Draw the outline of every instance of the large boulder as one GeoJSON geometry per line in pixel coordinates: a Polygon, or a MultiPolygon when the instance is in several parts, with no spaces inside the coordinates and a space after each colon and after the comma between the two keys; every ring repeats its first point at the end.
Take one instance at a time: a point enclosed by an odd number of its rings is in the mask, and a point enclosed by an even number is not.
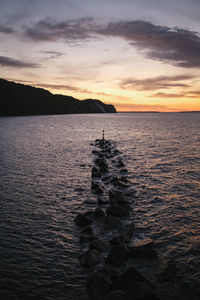
{"type": "Polygon", "coordinates": [[[125,217],[129,216],[129,209],[128,209],[125,207],[116,203],[112,202],[111,203],[111,204],[109,208],[107,209],[107,213],[113,215],[111,216],[121,217],[125,217]]]}
{"type": "Polygon", "coordinates": [[[90,250],[82,254],[79,258],[79,259],[81,266],[88,267],[92,267],[98,264],[100,260],[100,252],[98,250],[94,249],[90,249],[90,250]]]}
{"type": "Polygon", "coordinates": [[[177,274],[178,269],[175,262],[172,258],[166,258],[161,260],[158,269],[158,279],[161,281],[167,281],[169,280],[177,274]]]}
{"type": "Polygon", "coordinates": [[[92,181],[92,183],[91,187],[93,192],[97,194],[103,194],[104,190],[104,187],[99,183],[95,183],[97,182],[92,181]]]}
{"type": "Polygon", "coordinates": [[[77,225],[80,226],[86,226],[92,223],[92,220],[85,214],[79,213],[75,218],[74,220],[77,225]]]}
{"type": "Polygon", "coordinates": [[[130,267],[120,276],[112,283],[111,289],[116,290],[120,289],[121,290],[127,291],[131,286],[137,282],[141,281],[142,282],[148,283],[148,281],[143,275],[138,272],[136,268],[132,267],[130,267]]]}
{"type": "Polygon", "coordinates": [[[146,238],[138,240],[132,242],[129,246],[132,247],[139,248],[143,247],[141,248],[148,248],[153,246],[154,242],[151,238],[146,238]]]}
{"type": "Polygon", "coordinates": [[[131,299],[138,300],[160,300],[160,297],[156,295],[155,289],[151,286],[146,283],[140,281],[135,283],[127,290],[127,293],[130,297],[131,299]]]}
{"type": "Polygon", "coordinates": [[[105,296],[109,289],[111,282],[105,277],[100,273],[97,272],[95,273],[89,277],[88,282],[87,280],[86,288],[88,295],[91,300],[100,300],[104,299],[105,296]]]}
{"type": "Polygon", "coordinates": [[[124,239],[124,238],[122,234],[117,236],[116,236],[112,238],[110,242],[112,246],[121,246],[121,247],[125,248],[126,251],[129,252],[126,242],[124,239]]]}
{"type": "Polygon", "coordinates": [[[136,258],[142,258],[153,259],[157,258],[157,253],[152,247],[154,243],[154,241],[153,240],[149,238],[145,238],[137,241],[132,241],[134,242],[130,243],[129,248],[130,255],[136,258]]]}
{"type": "Polygon", "coordinates": [[[110,249],[110,247],[108,243],[101,240],[97,238],[93,240],[90,244],[90,248],[92,249],[96,249],[102,252],[108,252],[110,249]]]}
{"type": "Polygon", "coordinates": [[[79,242],[82,243],[87,243],[91,242],[96,238],[92,235],[86,234],[82,234],[81,236],[80,234],[79,242]]]}
{"type": "Polygon", "coordinates": [[[131,299],[128,295],[128,294],[121,290],[115,290],[117,291],[113,291],[107,292],[109,293],[105,296],[104,300],[131,300],[131,299]]]}
{"type": "Polygon", "coordinates": [[[105,229],[118,229],[122,228],[122,223],[120,219],[120,218],[110,215],[107,215],[105,219],[104,226],[105,229]]]}
{"type": "Polygon", "coordinates": [[[122,192],[118,190],[113,190],[113,189],[109,191],[109,200],[112,201],[110,200],[115,200],[117,202],[124,202],[125,198],[124,200],[124,196],[123,192],[122,192]]]}
{"type": "Polygon", "coordinates": [[[103,211],[101,208],[97,207],[94,212],[94,213],[97,218],[102,217],[106,216],[105,215],[104,209],[103,211]]]}
{"type": "Polygon", "coordinates": [[[101,173],[99,168],[95,167],[93,167],[92,170],[92,178],[100,178],[101,177],[101,173]]]}
{"type": "Polygon", "coordinates": [[[111,264],[118,265],[126,261],[128,254],[125,247],[121,246],[117,246],[113,245],[111,250],[107,258],[107,261],[111,263],[111,264]]]}

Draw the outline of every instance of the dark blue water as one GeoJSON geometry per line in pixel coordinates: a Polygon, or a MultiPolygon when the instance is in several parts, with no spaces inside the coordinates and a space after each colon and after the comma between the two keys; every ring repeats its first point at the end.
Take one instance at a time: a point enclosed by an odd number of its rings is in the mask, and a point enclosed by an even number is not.
{"type": "Polygon", "coordinates": [[[105,137],[116,144],[129,172],[128,176],[135,190],[133,215],[137,228],[138,235],[152,237],[155,241],[155,245],[160,257],[173,257],[182,275],[179,286],[191,283],[199,278],[200,258],[200,160],[199,152],[200,147],[200,113],[126,114],[41,116],[0,118],[0,273],[1,299],[84,299],[84,272],[79,266],[77,257],[80,253],[79,232],[72,221],[78,212],[88,208],[88,201],[95,200],[91,192],[91,169],[93,162],[91,141],[101,137],[102,129],[105,129],[105,137]]]}

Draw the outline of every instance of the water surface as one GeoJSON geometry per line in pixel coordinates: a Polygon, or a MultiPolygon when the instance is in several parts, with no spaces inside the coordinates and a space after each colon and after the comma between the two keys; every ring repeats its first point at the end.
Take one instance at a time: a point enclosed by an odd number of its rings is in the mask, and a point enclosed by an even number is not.
{"type": "MultiPolygon", "coordinates": [[[[91,179],[91,169],[93,162],[91,142],[100,137],[104,128],[106,138],[116,143],[118,149],[122,152],[121,156],[129,172],[128,177],[137,193],[133,198],[134,206],[133,215],[137,228],[137,236],[148,236],[155,240],[155,246],[161,258],[166,256],[174,258],[182,274],[178,285],[187,285],[199,278],[200,244],[200,210],[199,205],[200,183],[200,160],[199,155],[200,137],[199,133],[200,123],[200,113],[163,113],[157,114],[133,113],[121,114],[35,116],[0,118],[0,240],[1,268],[0,283],[2,287],[2,299],[85,299],[83,284],[84,280],[84,272],[79,266],[77,257],[80,253],[79,236],[79,231],[75,226],[73,220],[78,212],[88,209],[88,204],[84,200],[94,200],[94,208],[96,203],[90,189],[91,179]]],[[[175,293],[172,287],[171,294],[175,293]]]]}

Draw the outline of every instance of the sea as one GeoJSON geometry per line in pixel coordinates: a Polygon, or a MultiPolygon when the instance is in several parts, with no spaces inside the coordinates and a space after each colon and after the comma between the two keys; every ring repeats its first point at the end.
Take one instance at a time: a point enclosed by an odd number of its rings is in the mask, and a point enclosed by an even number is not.
{"type": "MultiPolygon", "coordinates": [[[[160,284],[161,294],[167,292],[167,299],[183,299],[183,292],[199,280],[200,274],[200,113],[118,113],[116,114],[89,114],[7,117],[0,117],[0,291],[0,299],[32,299],[42,300],[87,299],[85,288],[85,281],[87,277],[87,271],[80,267],[78,258],[82,250],[79,242],[80,230],[73,222],[78,213],[96,207],[96,199],[91,191],[91,170],[94,164],[93,141],[102,137],[102,130],[105,130],[105,138],[115,144],[128,171],[127,176],[134,191],[132,198],[132,218],[136,225],[136,233],[138,237],[148,237],[153,239],[160,260],[167,258],[173,259],[177,268],[177,275],[169,282],[160,284]]],[[[144,272],[150,273],[156,267],[142,261],[139,268],[144,272]]]]}

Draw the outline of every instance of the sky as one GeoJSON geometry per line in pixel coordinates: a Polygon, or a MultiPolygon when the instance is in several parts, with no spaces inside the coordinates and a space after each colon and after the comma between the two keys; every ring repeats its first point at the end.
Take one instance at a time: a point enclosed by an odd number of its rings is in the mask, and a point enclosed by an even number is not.
{"type": "Polygon", "coordinates": [[[161,111],[168,112],[200,110],[200,0],[194,0],[80,0],[0,0],[0,78],[46,89],[55,94],[70,95],[78,99],[99,99],[105,103],[115,105],[117,111],[161,111]]]}

